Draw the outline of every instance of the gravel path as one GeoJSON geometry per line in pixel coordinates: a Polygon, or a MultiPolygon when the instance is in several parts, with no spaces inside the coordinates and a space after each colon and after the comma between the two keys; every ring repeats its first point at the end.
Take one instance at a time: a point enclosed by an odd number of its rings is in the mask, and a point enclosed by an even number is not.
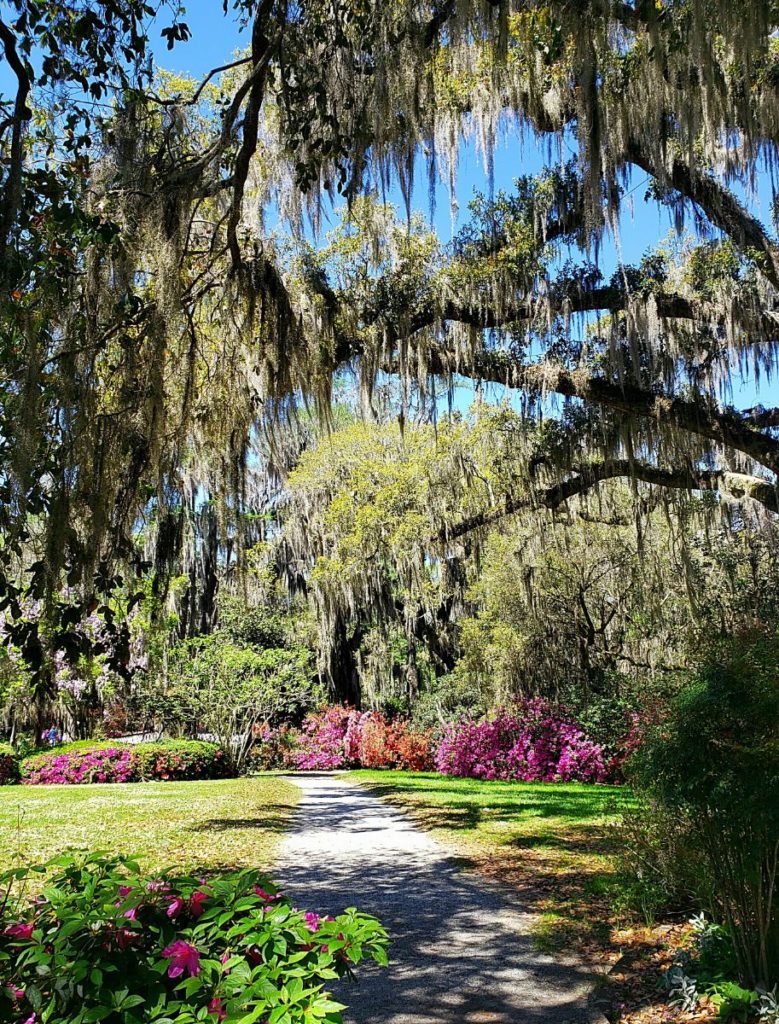
{"type": "Polygon", "coordinates": [[[358,982],[337,988],[335,995],[350,1006],[344,1018],[352,1024],[466,1024],[485,1022],[521,1024],[584,1024],[592,1018],[585,1005],[593,977],[579,965],[537,953],[528,935],[530,918],[506,890],[480,877],[459,871],[441,846],[403,814],[362,789],[334,776],[292,776],[291,780],[304,791],[291,832],[285,838],[274,874],[299,906],[334,914],[349,906],[377,915],[392,936],[390,969],[359,968],[358,982]]]}

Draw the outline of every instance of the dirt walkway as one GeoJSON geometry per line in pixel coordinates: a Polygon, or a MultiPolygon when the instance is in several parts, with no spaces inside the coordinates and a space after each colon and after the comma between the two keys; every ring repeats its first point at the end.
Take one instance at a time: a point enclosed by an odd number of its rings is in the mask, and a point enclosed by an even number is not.
{"type": "Polygon", "coordinates": [[[335,914],[349,905],[378,916],[393,938],[390,969],[360,969],[357,983],[338,987],[335,995],[350,1006],[344,1018],[352,1024],[466,1024],[489,1021],[498,1024],[584,1024],[591,1019],[585,1001],[593,978],[579,964],[565,963],[536,951],[528,935],[530,918],[507,892],[479,877],[459,871],[442,847],[407,817],[369,793],[334,776],[296,776],[290,780],[302,788],[303,796],[277,862],[275,875],[300,906],[335,914]]]}

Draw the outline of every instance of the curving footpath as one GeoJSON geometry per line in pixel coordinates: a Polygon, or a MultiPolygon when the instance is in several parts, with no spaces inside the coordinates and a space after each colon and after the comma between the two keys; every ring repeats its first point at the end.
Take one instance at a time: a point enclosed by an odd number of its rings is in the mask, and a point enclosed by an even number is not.
{"type": "Polygon", "coordinates": [[[460,871],[440,844],[403,814],[366,791],[335,776],[293,776],[289,779],[304,791],[291,830],[284,840],[274,875],[299,903],[323,913],[336,913],[349,906],[377,915],[392,936],[389,970],[360,967],[357,982],[336,987],[335,996],[350,1005],[344,1019],[354,1024],[473,1024],[484,1022],[506,1024],[584,1024],[592,1019],[586,1004],[593,976],[579,963],[552,958],[535,950],[528,933],[531,918],[505,889],[478,876],[460,871]]]}

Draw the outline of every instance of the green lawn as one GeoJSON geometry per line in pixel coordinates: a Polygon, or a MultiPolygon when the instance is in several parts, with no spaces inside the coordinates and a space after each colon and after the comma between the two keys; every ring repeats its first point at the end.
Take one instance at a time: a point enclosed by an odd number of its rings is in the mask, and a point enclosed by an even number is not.
{"type": "Polygon", "coordinates": [[[627,788],[576,784],[511,783],[452,778],[435,774],[386,771],[353,771],[348,778],[409,811],[418,822],[434,832],[464,863],[521,890],[529,906],[540,913],[536,931],[536,943],[548,949],[604,942],[609,929],[610,904],[619,886],[613,856],[619,844],[615,827],[624,811],[634,806],[633,796],[627,788]]]}
{"type": "Polygon", "coordinates": [[[298,799],[299,789],[276,776],[263,776],[245,779],[192,782],[172,782],[70,786],[13,786],[0,788],[0,867],[40,862],[70,846],[137,855],[147,868],[252,866],[266,869],[272,862],[275,846],[298,799]]]}

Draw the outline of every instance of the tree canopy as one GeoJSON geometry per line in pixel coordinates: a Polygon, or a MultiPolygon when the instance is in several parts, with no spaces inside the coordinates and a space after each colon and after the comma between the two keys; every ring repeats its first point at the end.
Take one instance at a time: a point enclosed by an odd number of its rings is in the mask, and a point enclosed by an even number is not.
{"type": "MultiPolygon", "coordinates": [[[[157,11],[139,0],[12,0],[3,7],[0,40],[14,87],[0,98],[0,412],[2,597],[18,648],[45,674],[47,637],[24,613],[24,596],[45,600],[52,641],[78,648],[72,623],[95,606],[119,633],[107,595],[132,588],[127,573],[153,568],[155,593],[198,546],[194,508],[209,499],[218,543],[241,564],[259,513],[268,512],[309,428],[289,425],[304,402],[327,424],[336,381],[356,372],[365,412],[376,417],[382,383],[396,380],[400,421],[437,418],[437,389],[461,377],[501,384],[525,396],[510,452],[491,420],[468,433],[468,444],[484,445],[486,484],[466,470],[440,484],[414,476],[409,485],[435,489],[436,501],[423,517],[442,547],[517,510],[558,509],[619,477],[672,493],[717,491],[725,502],[776,510],[779,410],[733,408],[728,385],[741,368],[770,379],[776,360],[779,247],[754,198],[768,193],[773,209],[779,77],[776,4],[757,0],[739,6],[719,0],[449,0],[385,4],[360,0],[225,0],[221,14],[245,25],[246,51],[224,57],[198,82],[160,69],[153,42],[160,33],[172,48],[191,33],[177,5],[157,11]],[[513,190],[475,198],[468,221],[447,245],[410,208],[415,175],[454,182],[463,139],[475,139],[489,164],[497,139],[529,135],[549,141],[549,167],[538,176],[519,176],[513,190]],[[670,209],[679,234],[649,245],[641,263],[603,274],[598,260],[605,235],[617,236],[635,192],[634,175],[646,176],[646,200],[670,209]],[[319,233],[323,209],[341,197],[344,223],[326,243],[319,233]],[[552,428],[536,430],[552,394],[565,400],[552,428]],[[405,198],[405,217],[396,215],[385,195],[396,184],[405,198]],[[502,460],[498,491],[490,484],[491,460],[502,460]]],[[[434,434],[441,468],[463,457],[455,426],[434,434]]],[[[314,527],[304,538],[315,556],[322,537],[314,527]]]]}

